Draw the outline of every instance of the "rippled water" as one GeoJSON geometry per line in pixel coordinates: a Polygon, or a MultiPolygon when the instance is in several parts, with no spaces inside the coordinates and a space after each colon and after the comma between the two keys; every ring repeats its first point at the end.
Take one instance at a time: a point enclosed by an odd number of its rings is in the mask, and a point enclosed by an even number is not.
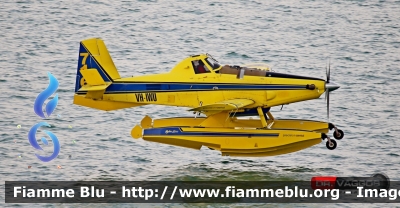
{"type": "MultiPolygon", "coordinates": [[[[368,176],[377,172],[384,172],[393,180],[399,180],[399,134],[400,30],[400,1],[264,1],[260,0],[210,1],[105,1],[20,1],[0,3],[0,62],[1,66],[0,123],[2,127],[0,141],[0,177],[3,181],[14,180],[308,180],[315,175],[368,176]],[[341,84],[341,88],[331,94],[330,120],[344,130],[346,135],[334,151],[327,150],[324,143],[292,154],[261,158],[239,158],[221,157],[219,153],[206,149],[198,151],[132,139],[129,130],[147,114],[155,118],[189,115],[185,110],[173,107],[147,106],[110,112],[102,112],[72,104],[79,45],[79,41],[92,37],[101,37],[105,42],[122,76],[132,76],[169,71],[175,64],[189,55],[208,52],[224,64],[242,64],[254,62],[262,62],[271,65],[275,71],[324,78],[327,61],[331,61],[331,79],[341,84]],[[27,133],[32,125],[42,120],[33,113],[33,103],[36,97],[48,84],[47,71],[59,79],[59,103],[56,110],[47,122],[52,125],[51,131],[60,138],[61,150],[59,158],[47,163],[40,162],[34,155],[35,151],[27,141],[27,133]]],[[[326,120],[326,105],[323,98],[316,100],[287,105],[280,112],[280,106],[273,110],[275,117],[326,120]]],[[[4,203],[3,184],[1,188],[0,200],[4,203]]]]}

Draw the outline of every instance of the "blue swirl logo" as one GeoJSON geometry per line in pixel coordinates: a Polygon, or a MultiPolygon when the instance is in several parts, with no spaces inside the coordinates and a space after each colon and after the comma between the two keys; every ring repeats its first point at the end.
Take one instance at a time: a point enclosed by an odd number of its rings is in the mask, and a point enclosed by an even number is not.
{"type": "MultiPolygon", "coordinates": [[[[58,88],[59,84],[56,78],[49,72],[48,71],[49,81],[49,86],[37,96],[37,97],[34,104],[34,110],[37,115],[43,118],[46,118],[42,109],[42,107],[44,103],[51,95],[55,93],[58,88]]],[[[47,103],[45,108],[48,118],[55,109],[58,103],[58,94],[56,94],[54,98],[47,103]]]]}
{"type": "MultiPolygon", "coordinates": [[[[56,78],[52,74],[48,72],[49,82],[49,86],[37,96],[34,105],[34,111],[38,116],[42,118],[46,118],[43,111],[43,104],[51,95],[55,93],[58,88],[59,84],[56,78]]],[[[38,154],[35,154],[37,158],[44,162],[48,162],[56,158],[60,151],[60,144],[58,139],[52,132],[48,131],[44,131],[51,139],[53,143],[53,147],[54,149],[53,153],[49,156],[42,156],[38,154]]],[[[38,143],[35,135],[39,127],[44,126],[50,127],[49,123],[44,122],[40,122],[32,126],[28,134],[28,138],[31,146],[38,150],[43,150],[41,146],[38,143]]],[[[56,107],[58,103],[58,94],[56,94],[54,98],[47,103],[45,107],[45,111],[48,118],[52,114],[56,107]]],[[[41,140],[44,145],[48,145],[48,142],[46,138],[42,137],[41,140]]]]}
{"type": "MultiPolygon", "coordinates": [[[[51,139],[53,142],[54,148],[54,152],[49,156],[43,156],[36,154],[35,154],[37,158],[44,162],[48,162],[52,160],[57,157],[60,151],[60,146],[59,142],[57,138],[52,132],[48,131],[44,131],[51,139]]],[[[50,127],[50,125],[48,123],[44,122],[40,122],[33,126],[30,130],[28,136],[30,144],[35,148],[35,149],[44,151],[38,143],[35,136],[36,133],[38,128],[42,126],[46,126],[50,127]]],[[[42,137],[41,139],[44,144],[44,145],[48,145],[48,140],[47,142],[46,138],[42,137]]]]}

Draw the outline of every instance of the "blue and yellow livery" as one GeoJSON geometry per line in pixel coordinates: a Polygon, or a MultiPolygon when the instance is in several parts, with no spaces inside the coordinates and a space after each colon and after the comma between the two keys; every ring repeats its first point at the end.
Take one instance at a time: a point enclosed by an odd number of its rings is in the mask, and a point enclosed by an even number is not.
{"type": "Polygon", "coordinates": [[[338,139],[342,138],[344,134],[331,123],[303,120],[275,120],[270,111],[271,107],[318,98],[324,93],[336,90],[339,86],[323,79],[272,72],[266,65],[238,66],[220,65],[210,54],[203,54],[187,57],[176,65],[171,71],[167,73],[121,78],[104,43],[101,39],[95,38],[82,41],[80,45],[74,100],[74,104],[107,111],[146,105],[162,105],[186,107],[196,115],[192,118],[172,118],[153,120],[147,116],[142,120],[141,126],[135,126],[130,133],[134,138],[180,146],[199,149],[204,146],[221,151],[223,155],[238,156],[266,156],[282,154],[297,151],[319,143],[323,139],[328,138],[327,147],[335,150],[336,142],[327,135],[328,131],[334,129],[334,137],[338,139]],[[257,115],[261,118],[256,120],[239,119],[240,116],[257,115]],[[206,117],[196,118],[203,113],[206,117]]]}

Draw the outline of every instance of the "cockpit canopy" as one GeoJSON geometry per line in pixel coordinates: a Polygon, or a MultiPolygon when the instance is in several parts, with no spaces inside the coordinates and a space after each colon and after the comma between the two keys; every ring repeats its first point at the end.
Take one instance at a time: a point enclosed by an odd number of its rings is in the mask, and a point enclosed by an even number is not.
{"type": "Polygon", "coordinates": [[[197,57],[197,59],[192,60],[192,64],[195,74],[208,73],[215,70],[219,69],[221,66],[211,55],[208,54],[204,55],[195,55],[190,57],[195,58],[197,57]]]}
{"type": "Polygon", "coordinates": [[[265,77],[268,71],[270,71],[270,67],[264,63],[254,63],[241,66],[237,66],[235,65],[231,66],[227,65],[221,66],[221,64],[209,54],[202,54],[198,55],[194,55],[189,57],[183,61],[174,68],[171,72],[174,73],[187,74],[185,73],[192,74],[214,73],[221,74],[233,74],[237,75],[241,77],[244,75],[253,76],[261,76],[265,77]]]}
{"type": "Polygon", "coordinates": [[[213,70],[215,70],[221,67],[221,66],[216,60],[211,57],[209,57],[204,60],[211,66],[213,70]]]}

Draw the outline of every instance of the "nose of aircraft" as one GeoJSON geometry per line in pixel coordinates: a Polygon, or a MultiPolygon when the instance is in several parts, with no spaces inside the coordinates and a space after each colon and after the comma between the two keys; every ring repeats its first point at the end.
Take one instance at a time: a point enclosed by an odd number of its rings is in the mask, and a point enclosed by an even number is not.
{"type": "Polygon", "coordinates": [[[340,85],[337,84],[333,82],[330,82],[325,84],[326,90],[331,91],[333,91],[341,87],[340,86],[340,85]]]}

